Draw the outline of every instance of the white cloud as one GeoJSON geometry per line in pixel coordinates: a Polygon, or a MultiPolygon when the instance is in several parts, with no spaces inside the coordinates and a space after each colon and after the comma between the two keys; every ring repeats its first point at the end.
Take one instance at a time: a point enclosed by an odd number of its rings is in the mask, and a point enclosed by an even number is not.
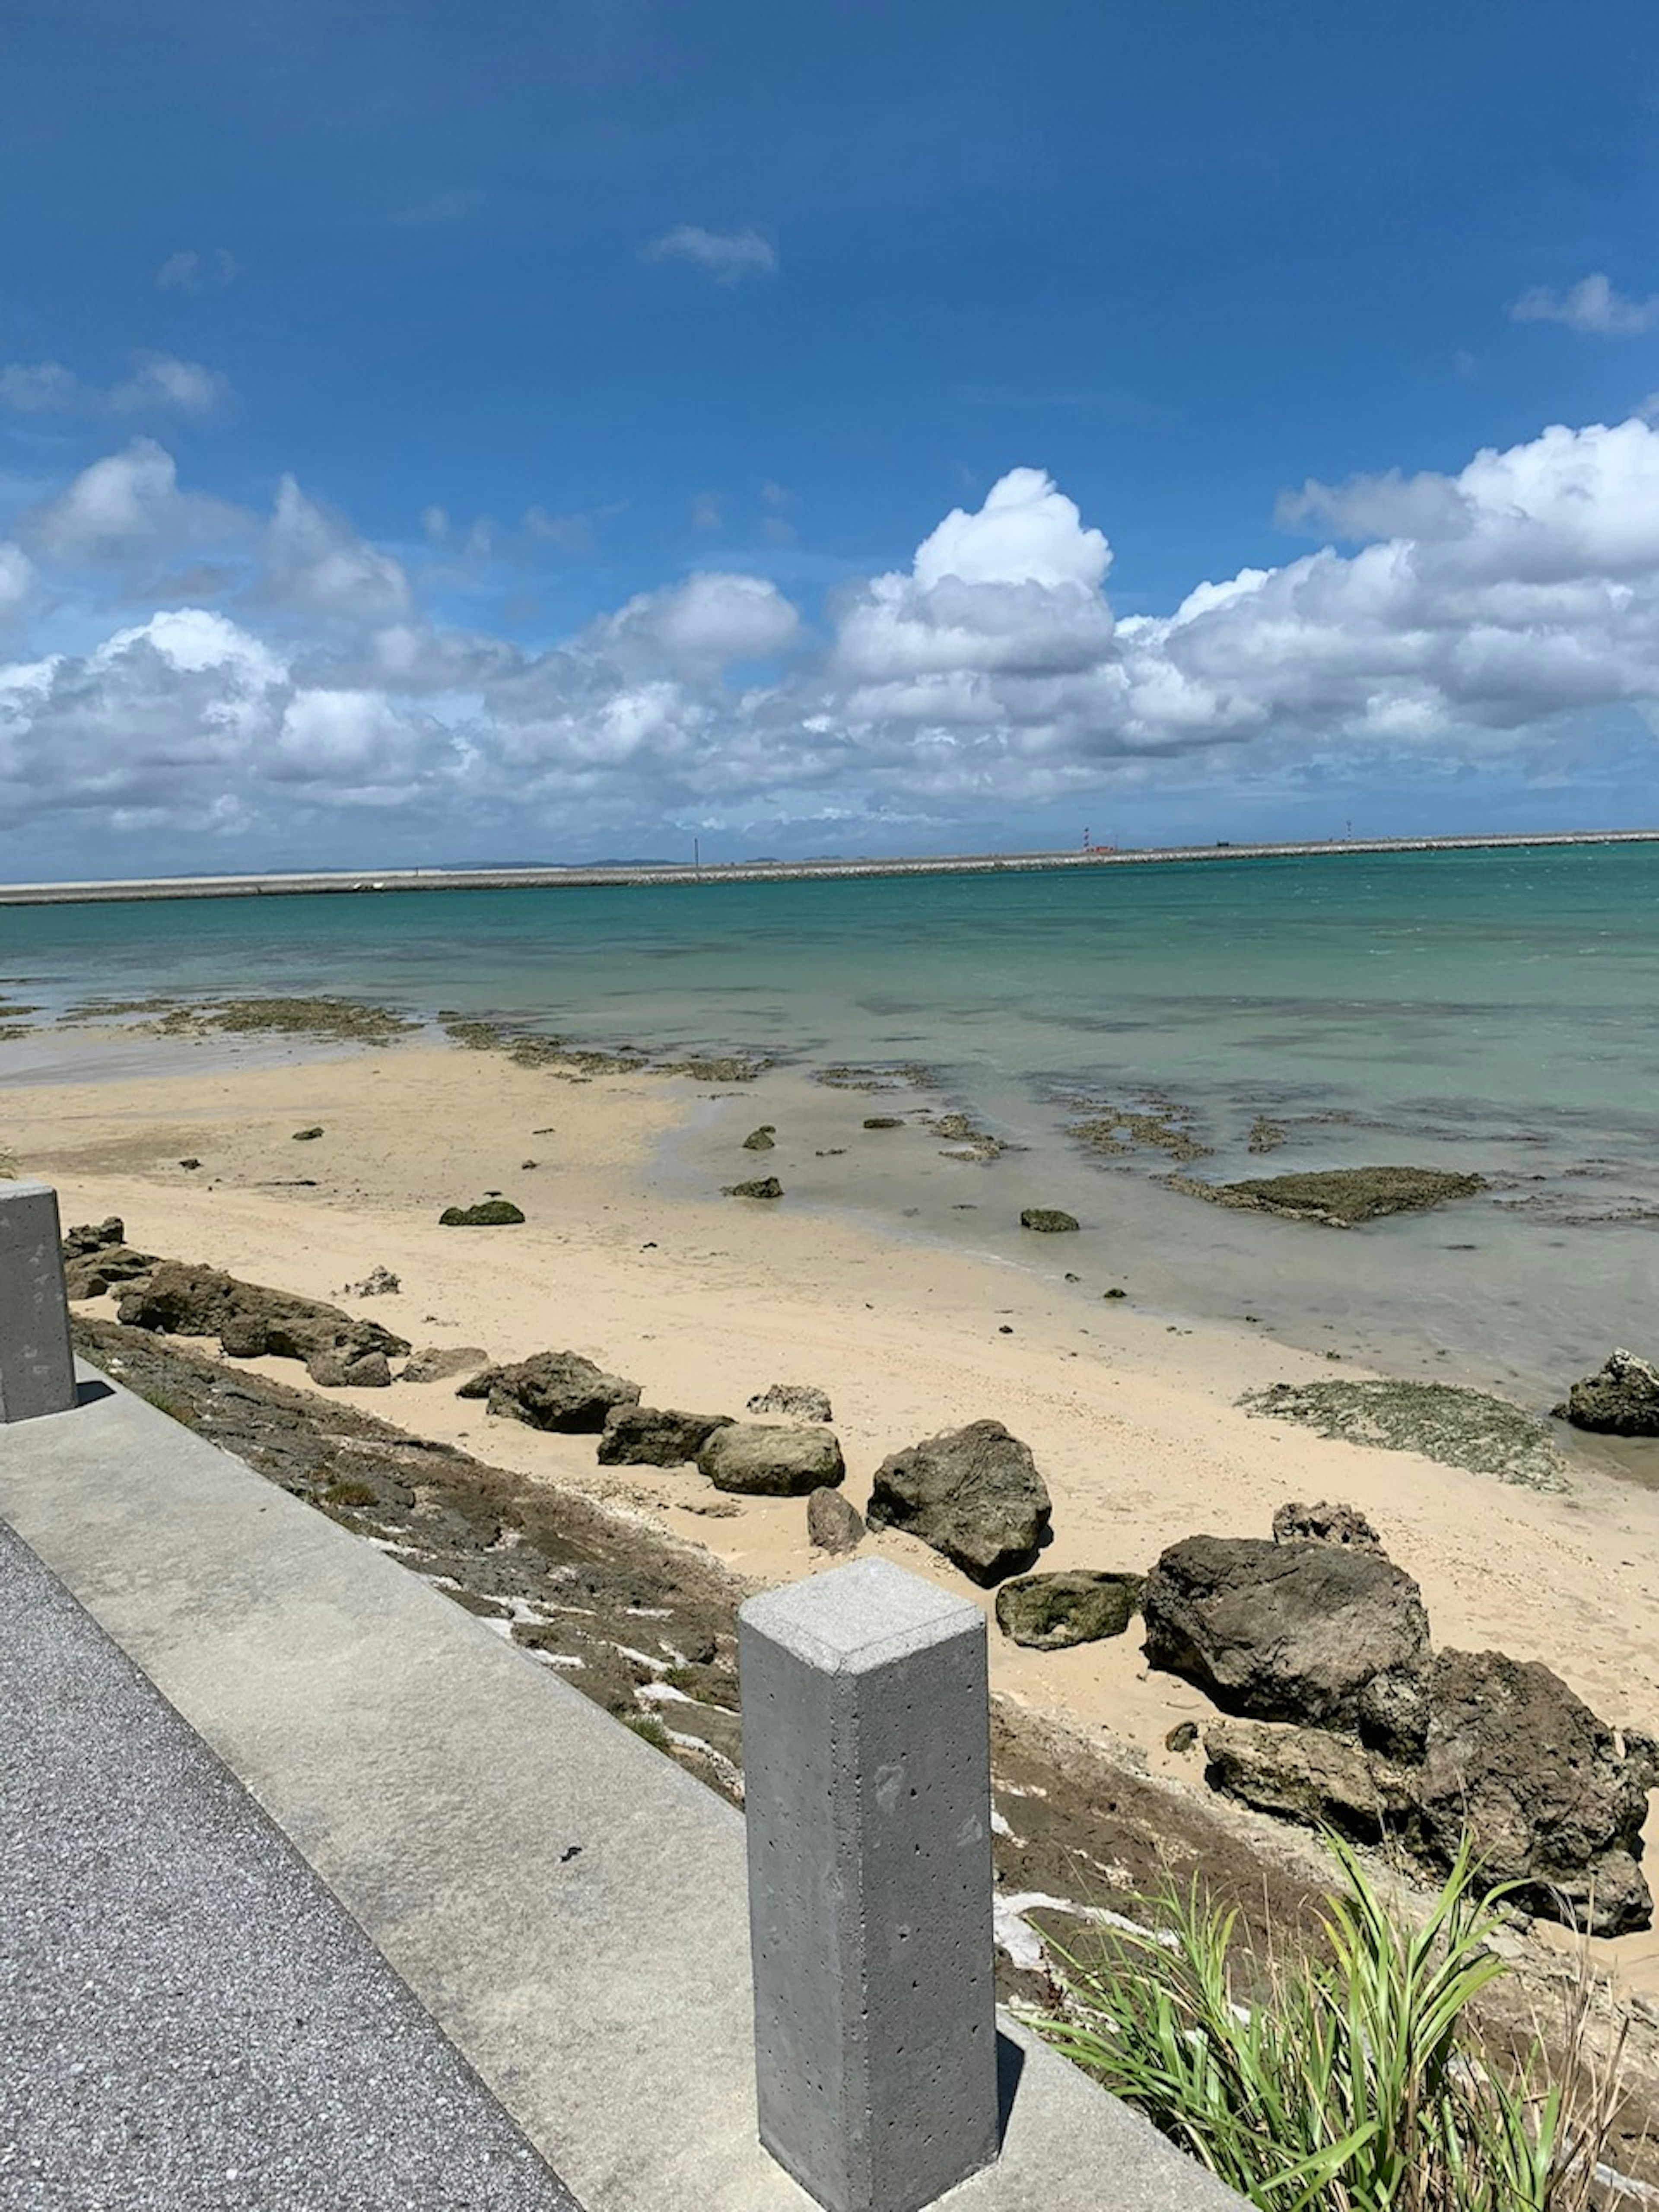
{"type": "Polygon", "coordinates": [[[92,808],[109,827],[271,840],[273,824],[304,823],[314,844],[333,805],[396,810],[453,851],[470,823],[494,842],[530,829],[557,849],[672,821],[1001,825],[1023,808],[1171,770],[1216,787],[1255,779],[1434,773],[1502,763],[1541,777],[1566,772],[1609,726],[1659,728],[1659,432],[1637,419],[1480,452],[1456,475],[1389,473],[1303,488],[1286,509],[1352,542],[1195,585],[1170,614],[1116,617],[1106,594],[1111,547],[1042,471],[1012,469],[975,509],[957,508],[922,537],[911,562],[842,589],[817,621],[763,577],[706,569],[599,616],[550,651],[529,656],[504,638],[435,627],[398,563],[287,480],[261,539],[247,517],[179,491],[169,457],[145,441],[94,466],[30,521],[9,574],[27,592],[32,554],[49,589],[58,565],[139,544],[196,548],[195,523],[230,517],[265,562],[236,612],[174,605],[79,658],[21,654],[0,669],[0,823],[92,808]]]}
{"type": "Polygon", "coordinates": [[[0,621],[16,617],[29,597],[34,580],[33,567],[21,546],[11,541],[0,539],[0,621]]]}
{"type": "Polygon", "coordinates": [[[1659,294],[1640,301],[1618,293],[1604,273],[1589,274],[1563,294],[1547,287],[1534,288],[1515,301],[1510,310],[1511,319],[1519,322],[1551,321],[1583,333],[1607,337],[1639,335],[1659,324],[1659,294]]]}
{"type": "Polygon", "coordinates": [[[290,475],[282,478],[264,542],[264,595],[284,609],[333,622],[392,622],[406,612],[410,598],[407,578],[399,562],[362,538],[346,520],[307,497],[290,475]]]}
{"type": "Polygon", "coordinates": [[[205,252],[185,248],[168,256],[157,270],[155,281],[159,289],[191,294],[228,286],[239,273],[235,259],[228,251],[222,247],[205,252]]]}
{"type": "Polygon", "coordinates": [[[228,393],[228,382],[221,374],[199,364],[163,354],[145,352],[134,356],[131,374],[108,387],[93,385],[58,362],[0,366],[0,406],[24,414],[66,413],[89,416],[121,417],[166,413],[203,417],[221,406],[228,393]]]}
{"type": "Polygon", "coordinates": [[[719,233],[693,225],[678,225],[648,241],[641,249],[641,258],[650,263],[682,259],[698,268],[721,286],[731,287],[750,276],[772,276],[780,264],[775,246],[755,228],[719,233]]]}
{"type": "Polygon", "coordinates": [[[138,437],[120,453],[99,460],[82,471],[59,496],[24,516],[19,527],[31,547],[52,560],[70,566],[216,545],[242,536],[252,528],[252,519],[243,511],[212,499],[179,491],[173,458],[154,440],[138,437]]]}

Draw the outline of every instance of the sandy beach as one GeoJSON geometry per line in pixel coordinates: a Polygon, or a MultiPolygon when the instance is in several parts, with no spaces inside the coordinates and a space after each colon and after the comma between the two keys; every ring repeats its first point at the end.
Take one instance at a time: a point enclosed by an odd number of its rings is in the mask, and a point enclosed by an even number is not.
{"type": "MultiPolygon", "coordinates": [[[[199,1046],[127,1045],[143,1073],[11,1089],[0,1134],[20,1170],[57,1183],[67,1223],[121,1214],[135,1245],[346,1305],[425,1345],[477,1345],[499,1361],[568,1347],[641,1382],[647,1401],[735,1413],[772,1381],[814,1382],[830,1393],[855,1505],[884,1455],[933,1431],[988,1415],[1030,1443],[1055,1502],[1047,1566],[1145,1570],[1165,1545],[1195,1532],[1262,1534],[1285,1499],[1340,1498],[1359,1506],[1423,1590],[1437,1644],[1542,1659],[1614,1724],[1650,1727],[1659,1710],[1659,1509],[1650,1492],[1584,1467],[1559,1495],[1245,1415],[1235,1401],[1250,1388],[1330,1376],[1331,1365],[1239,1328],[1190,1327],[1066,1279],[1067,1239],[1031,1237],[1029,1265],[998,1264],[879,1235],[860,1218],[720,1196],[720,1181],[770,1170],[789,1187],[798,1156],[832,1151],[855,1201],[862,1162],[878,1153],[882,1176],[956,1177],[983,1209],[1016,1203],[1006,1166],[964,1167],[919,1121],[876,1133],[862,1127],[873,1103],[784,1072],[739,1086],[615,1073],[576,1080],[487,1053],[424,1046],[238,1067],[216,1065],[199,1046]],[[489,1231],[441,1228],[440,1210],[493,1190],[523,1206],[524,1225],[489,1231]],[[343,1291],[380,1266],[401,1277],[400,1295],[358,1301],[343,1291]],[[757,1158],[741,1139],[762,1121],[776,1125],[776,1149],[757,1158]]],[[[800,1503],[714,1494],[695,1469],[599,1468],[590,1439],[534,1433],[436,1384],[345,1394],[385,1419],[647,1515],[762,1586],[815,1571],[800,1503]]],[[[1055,1654],[1023,1650],[992,1634],[995,1687],[1139,1747],[1153,1768],[1200,1781],[1196,1763],[1163,1748],[1168,1729],[1208,1710],[1196,1691],[1146,1668],[1135,1635],[1055,1654]]],[[[968,1586],[918,1540],[873,1531],[866,1542],[917,1571],[968,1586]]],[[[295,1362],[250,1363],[304,1387],[295,1362]]]]}

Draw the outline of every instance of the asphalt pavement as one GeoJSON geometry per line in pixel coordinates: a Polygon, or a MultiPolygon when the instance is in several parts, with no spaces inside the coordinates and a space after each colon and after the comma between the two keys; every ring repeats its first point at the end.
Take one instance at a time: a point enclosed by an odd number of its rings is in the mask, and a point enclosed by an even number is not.
{"type": "Polygon", "coordinates": [[[234,1778],[15,1535],[0,1522],[0,2200],[9,2212],[581,2212],[365,1936],[234,1778]]]}

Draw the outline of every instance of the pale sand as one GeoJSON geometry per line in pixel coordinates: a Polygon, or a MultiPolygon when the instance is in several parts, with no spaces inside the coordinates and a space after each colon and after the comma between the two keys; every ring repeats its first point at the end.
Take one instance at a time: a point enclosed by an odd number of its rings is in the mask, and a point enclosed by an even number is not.
{"type": "MultiPolygon", "coordinates": [[[[862,1508],[878,1460],[931,1431],[990,1415],[1030,1443],[1054,1497],[1054,1539],[1042,1565],[1145,1570],[1168,1542],[1197,1532],[1263,1534],[1285,1499],[1341,1498],[1360,1506],[1424,1590],[1437,1644],[1541,1657],[1609,1721],[1652,1729],[1659,1718],[1659,1504],[1650,1493],[1588,1469],[1560,1497],[1244,1416],[1233,1401],[1260,1384],[1357,1374],[1237,1329],[1182,1328],[1063,1280],[1068,1239],[1032,1239],[1030,1269],[896,1241],[858,1221],[719,1197],[719,1183],[775,1170],[789,1182],[793,1126],[846,1147],[849,1192],[872,1145],[889,1144],[883,1175],[957,1176],[988,1214],[1009,1200],[1006,1167],[964,1168],[918,1128],[872,1139],[860,1125],[890,1101],[812,1089],[787,1073],[720,1095],[682,1079],[611,1075],[578,1084],[486,1054],[424,1046],[215,1073],[200,1058],[179,1074],[11,1090],[0,1106],[0,1147],[59,1188],[66,1223],[120,1213],[135,1245],[341,1304],[424,1344],[479,1344],[498,1360],[570,1347],[641,1382],[647,1402],[741,1414],[747,1397],[775,1380],[815,1382],[830,1391],[848,1469],[846,1495],[862,1508]],[[492,1188],[524,1206],[526,1224],[492,1231],[441,1229],[438,1211],[492,1188]],[[403,1278],[402,1295],[359,1302],[341,1291],[379,1264],[403,1278]],[[662,1139],[690,1127],[693,1147],[665,1178],[652,1164],[662,1139]],[[779,1150],[751,1155],[739,1139],[762,1121],[779,1124],[779,1150]],[[301,1145],[291,1133],[314,1122],[326,1135],[301,1145]],[[270,1188],[305,1176],[317,1189],[270,1188]]],[[[642,1510],[763,1585],[829,1565],[806,1545],[802,1502],[724,1500],[692,1470],[599,1469],[591,1438],[546,1436],[494,1419],[443,1384],[343,1394],[408,1429],[642,1510]]],[[[991,1632],[994,1686],[1142,1747],[1152,1767],[1202,1788],[1197,1759],[1165,1752],[1165,1732],[1211,1710],[1198,1692],[1146,1668],[1137,1634],[1051,1656],[1018,1650],[991,1632]]],[[[867,1546],[960,1590],[969,1586],[917,1540],[872,1533],[867,1546]]],[[[1659,1984],[1659,1934],[1611,1946],[1634,1984],[1659,1984]]],[[[290,1384],[308,1387],[295,1362],[253,1363],[290,1384]]]]}

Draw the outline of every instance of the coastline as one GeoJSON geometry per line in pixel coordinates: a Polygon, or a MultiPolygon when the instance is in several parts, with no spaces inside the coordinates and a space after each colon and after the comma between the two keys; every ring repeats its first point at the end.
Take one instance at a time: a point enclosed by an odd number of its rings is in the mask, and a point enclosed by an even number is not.
{"type": "Polygon", "coordinates": [[[161,900],[477,890],[635,887],[1018,872],[1173,863],[1659,843],[1659,829],[1643,829],[1267,842],[1218,840],[1209,845],[932,856],[835,858],[807,860],[504,866],[494,868],[382,869],[0,884],[0,907],[161,900]]]}
{"type": "MultiPolygon", "coordinates": [[[[1366,1449],[1241,1411],[1244,1391],[1331,1376],[1323,1358],[1217,1323],[1184,1323],[1068,1278],[1066,1238],[1036,1239],[1019,1265],[890,1237],[866,1216],[720,1197],[714,1163],[732,1180],[788,1158],[785,1116],[802,1079],[787,1069],[738,1086],[614,1070],[582,1074],[515,1064],[504,1054],[416,1043],[346,1056],[216,1067],[179,1043],[175,1073],[117,1077],[14,1091],[2,1134],[21,1169],[58,1185],[66,1224],[120,1214],[136,1246],[337,1303],[424,1344],[479,1346],[498,1362],[568,1347],[642,1382],[647,1401],[735,1413],[773,1381],[813,1382],[830,1391],[856,1506],[886,1454],[962,1421],[996,1418],[1030,1443],[1054,1499],[1053,1541],[1041,1565],[1144,1571],[1165,1546],[1193,1534],[1262,1534],[1285,1500],[1336,1498],[1359,1506],[1423,1591],[1437,1644],[1542,1659],[1613,1724],[1648,1728],[1659,1707],[1659,1503],[1645,1490],[1575,1462],[1565,1492],[1537,1492],[1394,1450],[1366,1449]],[[494,1188],[523,1206],[524,1225],[495,1231],[441,1228],[438,1212],[494,1188]],[[401,1294],[362,1301],[341,1289],[380,1266],[402,1277],[401,1294]],[[779,1150],[756,1158],[741,1139],[763,1121],[780,1124],[779,1150]],[[295,1130],[321,1125],[323,1138],[296,1146],[295,1130]]],[[[800,1501],[716,1496],[692,1469],[599,1468],[589,1437],[548,1435],[491,1417],[445,1384],[317,1394],[645,1519],[756,1584],[795,1578],[825,1563],[808,1545],[800,1501]]],[[[992,1630],[994,1686],[1004,1695],[1121,1748],[1146,1771],[1206,1796],[1197,1758],[1166,1749],[1168,1731],[1208,1711],[1200,1693],[1145,1667],[1136,1634],[1052,1654],[1017,1648],[992,1630]]],[[[915,1539],[872,1531],[866,1546],[991,1605],[915,1539]]],[[[863,1129],[870,1097],[827,1090],[816,1101],[852,1150],[893,1140],[863,1129]]],[[[1631,1985],[1659,1987],[1659,1936],[1610,1947],[1631,1985]]],[[[306,1390],[295,1362],[262,1359],[246,1366],[306,1390]]],[[[998,1184],[966,1183],[988,1206],[998,1184]]]]}

